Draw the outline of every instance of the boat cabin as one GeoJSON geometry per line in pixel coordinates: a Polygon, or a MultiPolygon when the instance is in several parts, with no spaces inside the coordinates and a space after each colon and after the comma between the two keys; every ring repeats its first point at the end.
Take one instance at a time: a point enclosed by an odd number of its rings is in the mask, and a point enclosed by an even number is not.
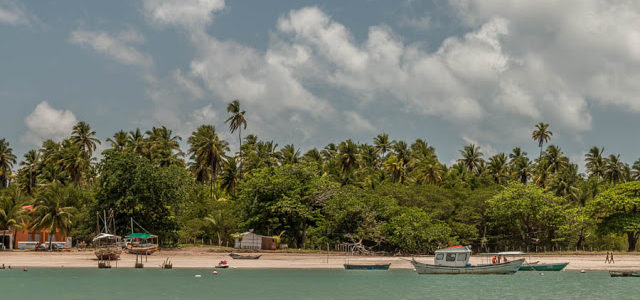
{"type": "Polygon", "coordinates": [[[462,267],[468,266],[469,259],[472,251],[469,246],[464,246],[460,245],[434,251],[435,252],[434,264],[439,266],[462,267]]]}

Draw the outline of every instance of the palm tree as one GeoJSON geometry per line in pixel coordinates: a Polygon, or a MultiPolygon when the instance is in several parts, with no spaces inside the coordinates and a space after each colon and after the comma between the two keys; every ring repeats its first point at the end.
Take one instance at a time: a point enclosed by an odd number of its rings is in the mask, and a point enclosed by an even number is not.
{"type": "Polygon", "coordinates": [[[503,184],[504,180],[508,175],[507,157],[504,153],[500,153],[491,157],[489,161],[489,165],[488,168],[491,175],[494,179],[497,184],[503,184]]]}
{"type": "Polygon", "coordinates": [[[605,160],[604,160],[602,155],[604,151],[604,147],[600,148],[593,146],[585,156],[585,160],[586,164],[585,165],[589,176],[594,176],[601,179],[604,175],[605,160]]]}
{"type": "Polygon", "coordinates": [[[383,165],[385,171],[389,172],[392,176],[392,182],[403,184],[405,179],[406,171],[405,166],[401,160],[394,154],[391,154],[385,161],[383,165]]]}
{"type": "Polygon", "coordinates": [[[90,165],[90,156],[87,156],[86,153],[81,150],[80,146],[68,140],[63,141],[63,146],[60,153],[60,158],[59,163],[63,168],[66,173],[75,184],[81,184],[83,180],[83,175],[88,169],[90,165]]]}
{"type": "Polygon", "coordinates": [[[106,141],[110,143],[111,150],[117,152],[123,152],[126,148],[129,142],[129,138],[127,133],[125,131],[121,130],[113,134],[113,138],[107,138],[106,141]]]}
{"type": "Polygon", "coordinates": [[[132,152],[137,153],[141,155],[144,155],[146,142],[144,136],[138,127],[135,131],[130,131],[128,134],[128,146],[131,150],[132,152]]]}
{"type": "Polygon", "coordinates": [[[370,145],[366,144],[362,144],[359,148],[360,158],[361,161],[363,166],[378,169],[380,164],[377,150],[376,150],[375,146],[370,145]]]}
{"type": "MultiPolygon", "coordinates": [[[[242,161],[241,151],[242,147],[242,135],[241,133],[243,128],[246,129],[247,125],[246,120],[244,116],[246,111],[241,110],[239,100],[236,99],[227,105],[227,112],[232,115],[224,122],[229,124],[229,128],[232,135],[237,129],[239,134],[239,149],[238,154],[239,152],[241,163],[242,161]]],[[[241,170],[241,164],[240,167],[241,170]]]]}
{"type": "Polygon", "coordinates": [[[430,159],[424,159],[417,162],[415,167],[416,177],[416,181],[419,183],[425,183],[433,185],[441,185],[445,171],[445,167],[436,160],[430,159]]]}
{"type": "Polygon", "coordinates": [[[294,164],[298,163],[298,162],[300,158],[300,151],[294,148],[296,147],[292,144],[288,144],[290,145],[286,145],[280,150],[279,154],[280,162],[281,165],[294,164]]]}
{"type": "Polygon", "coordinates": [[[556,173],[569,165],[569,161],[567,157],[563,153],[560,147],[554,145],[550,145],[544,153],[543,159],[545,160],[546,165],[548,173],[552,174],[556,173]]]}
{"type": "Polygon", "coordinates": [[[532,139],[538,142],[538,146],[540,147],[540,158],[542,157],[543,147],[544,143],[549,141],[550,140],[553,133],[549,130],[549,124],[548,124],[541,122],[535,125],[535,129],[532,134],[532,139]]]}
{"type": "Polygon", "coordinates": [[[573,201],[578,201],[580,191],[577,185],[579,180],[578,171],[578,166],[575,164],[570,164],[560,172],[555,176],[554,176],[549,185],[550,189],[556,194],[556,196],[566,197],[573,201]]]}
{"type": "Polygon", "coordinates": [[[338,147],[339,162],[343,175],[351,172],[353,169],[358,167],[358,146],[349,138],[348,140],[341,142],[338,147]]]}
{"type": "Polygon", "coordinates": [[[381,133],[375,137],[373,141],[375,147],[378,151],[384,161],[385,157],[386,159],[386,155],[389,150],[393,144],[393,142],[389,140],[389,135],[386,133],[381,133]]]}
{"type": "Polygon", "coordinates": [[[207,175],[212,175],[203,177],[203,181],[208,176],[210,180],[211,192],[212,199],[215,199],[215,192],[214,188],[216,179],[217,172],[221,167],[223,159],[226,155],[226,151],[229,151],[229,147],[227,142],[220,139],[218,135],[215,131],[215,127],[211,125],[201,125],[197,130],[192,133],[188,140],[188,144],[190,145],[189,152],[191,155],[191,159],[199,166],[205,170],[205,166],[210,168],[207,175]]]}
{"type": "Polygon", "coordinates": [[[604,176],[605,179],[614,185],[625,181],[625,176],[624,176],[626,165],[620,159],[620,155],[611,154],[608,158],[605,159],[604,176]]]}
{"type": "Polygon", "coordinates": [[[511,161],[512,174],[523,184],[526,184],[531,176],[531,162],[528,157],[524,156],[523,156],[511,161]]]}
{"type": "Polygon", "coordinates": [[[33,219],[30,225],[31,229],[36,230],[47,230],[49,233],[49,249],[52,249],[53,237],[57,231],[63,235],[67,235],[73,225],[74,216],[77,212],[76,208],[70,206],[66,206],[71,199],[69,193],[62,188],[60,184],[56,183],[52,183],[44,188],[37,194],[33,213],[32,211],[33,219]]]}
{"type": "Polygon", "coordinates": [[[392,148],[393,151],[398,158],[403,164],[404,168],[408,165],[411,160],[411,151],[410,151],[407,143],[403,141],[398,141],[393,143],[392,148]]]}
{"type": "Polygon", "coordinates": [[[184,155],[180,148],[179,141],[183,139],[179,136],[174,136],[171,130],[163,126],[159,127],[152,127],[152,130],[145,132],[148,136],[148,141],[149,145],[148,149],[149,153],[149,158],[153,161],[157,162],[162,168],[170,165],[183,165],[183,161],[179,158],[184,155]]]}
{"type": "Polygon", "coordinates": [[[25,189],[29,195],[33,194],[33,190],[36,186],[37,182],[37,176],[40,174],[38,166],[40,163],[40,152],[33,150],[29,150],[24,156],[23,160],[20,164],[24,173],[26,174],[25,178],[27,181],[25,189]]]}
{"type": "Polygon", "coordinates": [[[91,129],[90,125],[82,121],[80,121],[74,126],[72,131],[71,140],[74,144],[78,146],[82,152],[86,153],[87,158],[91,157],[93,152],[96,148],[97,144],[101,144],[100,140],[95,137],[96,132],[91,129]]]}
{"type": "Polygon", "coordinates": [[[475,171],[479,174],[482,169],[483,158],[482,160],[483,153],[480,150],[480,148],[473,144],[471,144],[464,147],[464,149],[459,151],[463,158],[456,160],[461,163],[466,167],[468,171],[475,171]]]}
{"type": "Polygon", "coordinates": [[[13,153],[13,149],[12,149],[7,141],[3,138],[4,139],[0,139],[0,188],[8,186],[10,176],[12,171],[11,171],[13,166],[16,162],[16,157],[13,153]]]}
{"type": "Polygon", "coordinates": [[[229,195],[235,195],[236,187],[244,175],[240,172],[239,167],[237,161],[235,157],[229,157],[223,164],[222,173],[221,171],[220,179],[221,183],[220,184],[222,189],[226,190],[229,195]]]}
{"type": "Polygon", "coordinates": [[[232,219],[228,216],[224,214],[223,210],[218,210],[203,219],[208,222],[212,227],[213,231],[216,233],[218,241],[218,246],[222,246],[222,242],[224,238],[227,238],[230,234],[233,227],[232,219]]]}
{"type": "MultiPolygon", "coordinates": [[[[28,219],[28,212],[22,208],[26,201],[20,190],[16,187],[10,189],[6,190],[4,197],[0,197],[0,228],[4,229],[13,230],[14,238],[17,232],[16,230],[24,228],[25,223],[28,219]]],[[[5,236],[3,235],[2,245],[5,245],[5,236]]]]}
{"type": "Polygon", "coordinates": [[[322,163],[322,157],[320,152],[317,148],[313,148],[309,150],[302,156],[302,160],[307,162],[322,163]]]}
{"type": "Polygon", "coordinates": [[[632,169],[632,175],[634,180],[640,180],[640,158],[634,162],[632,169]]]}

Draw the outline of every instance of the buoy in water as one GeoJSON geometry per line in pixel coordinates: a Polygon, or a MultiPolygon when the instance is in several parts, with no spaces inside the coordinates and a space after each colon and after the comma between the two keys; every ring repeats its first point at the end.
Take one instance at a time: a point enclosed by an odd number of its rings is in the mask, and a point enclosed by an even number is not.
{"type": "Polygon", "coordinates": [[[541,272],[540,275],[543,276],[544,276],[544,273],[541,272]]]}
{"type": "Polygon", "coordinates": [[[579,272],[581,273],[585,273],[587,272],[583,269],[579,272]]]}
{"type": "Polygon", "coordinates": [[[218,275],[218,272],[219,271],[215,270],[211,273],[214,275],[218,275]]]}
{"type": "Polygon", "coordinates": [[[199,275],[195,275],[196,278],[201,278],[202,276],[198,274],[199,275]]]}
{"type": "Polygon", "coordinates": [[[29,271],[28,270],[26,267],[22,270],[25,272],[29,271]]]}

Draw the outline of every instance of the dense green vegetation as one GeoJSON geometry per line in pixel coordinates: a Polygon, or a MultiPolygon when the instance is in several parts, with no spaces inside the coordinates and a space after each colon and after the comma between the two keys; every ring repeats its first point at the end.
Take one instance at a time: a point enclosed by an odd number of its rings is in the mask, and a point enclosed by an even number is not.
{"type": "Polygon", "coordinates": [[[187,153],[180,148],[181,138],[163,126],[147,130],[119,131],[106,141],[108,147],[97,162],[94,151],[101,142],[87,123],[78,122],[69,138],[59,142],[48,140],[39,148],[27,152],[19,163],[6,139],[0,140],[0,228],[45,228],[66,231],[77,241],[89,241],[96,232],[96,212],[114,208],[118,233],[129,233],[131,216],[146,229],[159,235],[163,245],[170,246],[182,241],[211,240],[220,245],[230,245],[235,233],[253,229],[260,234],[277,236],[290,247],[316,249],[339,244],[348,245],[361,252],[428,253],[440,247],[463,243],[484,251],[511,249],[534,250],[583,249],[636,250],[640,231],[640,158],[630,167],[615,154],[605,156],[603,148],[593,147],[585,156],[586,175],[579,173],[577,162],[571,162],[557,145],[550,144],[552,136],[549,124],[537,123],[531,137],[541,150],[533,159],[517,147],[509,152],[486,157],[477,145],[465,145],[456,164],[447,166],[439,160],[432,145],[421,139],[409,143],[393,140],[386,134],[377,135],[370,144],[361,144],[348,140],[303,153],[293,145],[279,146],[271,141],[260,140],[256,135],[241,136],[248,126],[238,100],[227,106],[229,131],[239,134],[240,151],[234,153],[212,125],[202,125],[186,139],[187,153]],[[28,204],[35,206],[31,216],[21,207],[28,204]]]}

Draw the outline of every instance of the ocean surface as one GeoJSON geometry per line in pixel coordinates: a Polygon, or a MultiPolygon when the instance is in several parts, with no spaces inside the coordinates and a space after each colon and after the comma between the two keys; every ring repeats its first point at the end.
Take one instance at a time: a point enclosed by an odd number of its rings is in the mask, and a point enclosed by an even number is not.
{"type": "Polygon", "coordinates": [[[589,272],[582,274],[574,271],[558,272],[519,272],[514,275],[420,275],[408,270],[372,271],[322,270],[233,270],[220,270],[217,276],[212,275],[210,269],[176,269],[172,270],[142,269],[31,269],[27,272],[15,270],[0,270],[0,299],[188,299],[414,299],[640,299],[640,278],[611,278],[607,272],[589,272]]]}

